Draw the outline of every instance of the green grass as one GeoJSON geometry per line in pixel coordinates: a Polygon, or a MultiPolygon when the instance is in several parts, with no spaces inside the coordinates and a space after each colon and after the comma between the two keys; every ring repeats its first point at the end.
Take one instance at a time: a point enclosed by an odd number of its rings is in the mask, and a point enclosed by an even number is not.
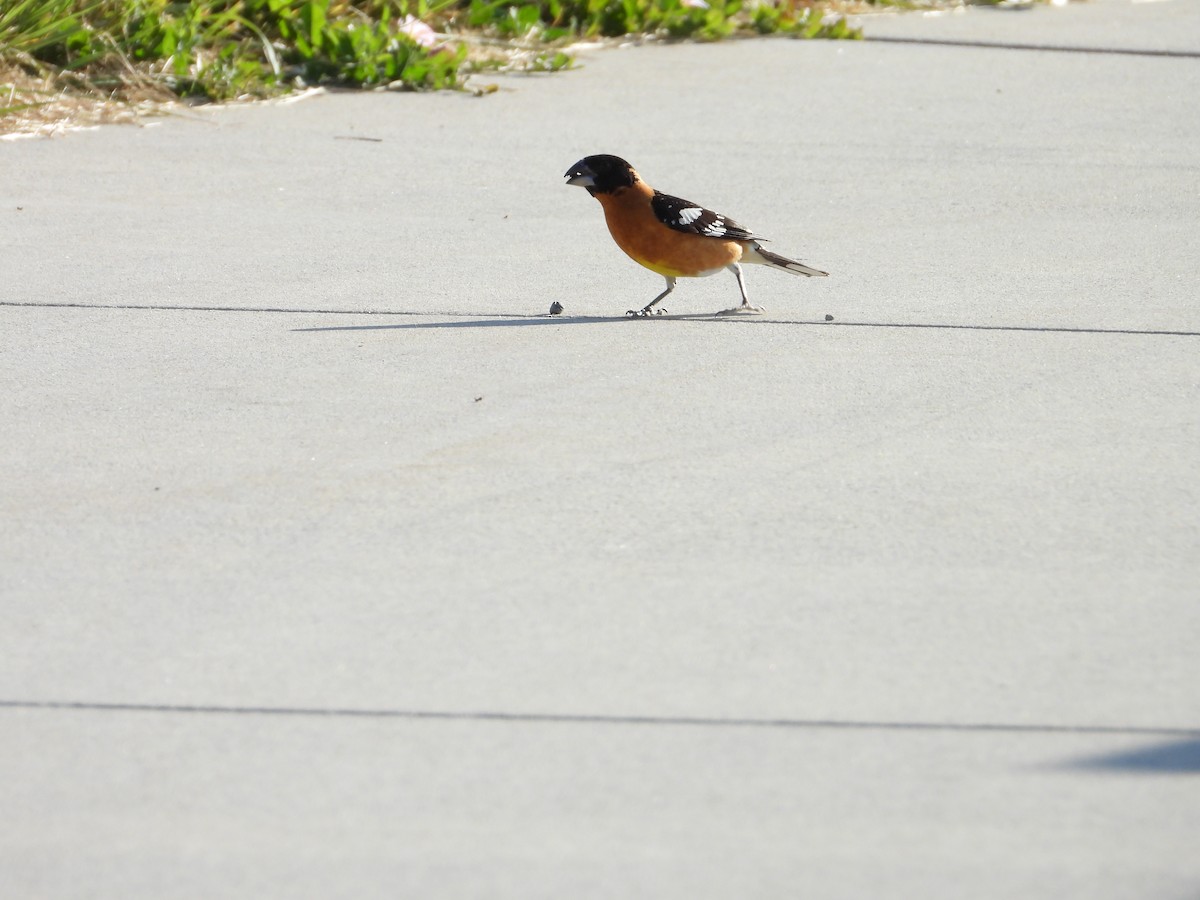
{"type": "Polygon", "coordinates": [[[573,59],[563,48],[576,39],[648,34],[669,39],[715,40],[736,34],[783,34],[801,37],[858,38],[841,17],[826,18],[812,0],[405,0],[363,2],[275,0],[3,0],[0,11],[0,117],[43,102],[18,93],[20,79],[39,79],[45,90],[83,91],[118,100],[168,96],[216,101],[276,95],[299,87],[325,84],[414,90],[460,88],[471,73],[515,66],[532,72],[569,68],[573,59]]]}

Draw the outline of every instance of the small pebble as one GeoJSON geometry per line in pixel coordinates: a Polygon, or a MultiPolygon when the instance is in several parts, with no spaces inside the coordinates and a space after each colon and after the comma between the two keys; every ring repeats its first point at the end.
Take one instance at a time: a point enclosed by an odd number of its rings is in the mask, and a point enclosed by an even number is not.
{"type": "Polygon", "coordinates": [[[834,319],[833,315],[829,314],[825,314],[825,320],[826,322],[830,322],[834,320],[834,319]]]}
{"type": "Polygon", "coordinates": [[[560,315],[563,312],[564,308],[562,304],[556,301],[552,303],[549,313],[552,316],[560,315]]]}

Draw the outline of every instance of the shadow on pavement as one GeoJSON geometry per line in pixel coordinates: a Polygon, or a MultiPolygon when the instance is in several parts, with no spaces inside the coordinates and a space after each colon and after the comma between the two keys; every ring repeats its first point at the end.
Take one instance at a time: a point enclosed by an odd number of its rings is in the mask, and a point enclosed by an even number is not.
{"type": "Polygon", "coordinates": [[[382,325],[356,325],[326,326],[290,329],[295,332],[471,328],[606,324],[634,321],[699,321],[809,327],[851,327],[893,329],[928,329],[1011,332],[1094,334],[1144,336],[1200,337],[1200,331],[1179,329],[1113,328],[1081,326],[998,325],[984,324],[814,320],[778,320],[763,316],[731,316],[717,313],[667,314],[642,317],[628,315],[588,316],[517,315],[486,317],[480,315],[381,309],[344,310],[328,308],[196,306],[178,306],[155,304],[112,304],[100,303],[0,301],[0,307],[77,308],[95,310],[149,310],[169,312],[208,312],[298,314],[351,316],[391,316],[422,317],[441,315],[449,317],[443,321],[394,323],[382,325]]]}
{"type": "Polygon", "coordinates": [[[1133,750],[1087,757],[1067,764],[1073,769],[1117,771],[1151,774],[1200,774],[1200,738],[1182,739],[1133,750]]]}
{"type": "Polygon", "coordinates": [[[986,325],[936,323],[858,322],[777,320],[760,317],[724,316],[713,314],[665,314],[646,318],[626,316],[590,317],[532,316],[528,317],[459,319],[431,322],[410,322],[381,325],[358,325],[326,326],[291,329],[294,332],[360,331],[367,330],[410,330],[466,328],[513,327],[548,325],[586,325],[636,321],[703,321],[729,323],[768,324],[777,326],[882,328],[899,329],[937,329],[983,331],[1064,333],[1154,336],[1200,337],[1198,331],[1054,326],[986,325]]]}

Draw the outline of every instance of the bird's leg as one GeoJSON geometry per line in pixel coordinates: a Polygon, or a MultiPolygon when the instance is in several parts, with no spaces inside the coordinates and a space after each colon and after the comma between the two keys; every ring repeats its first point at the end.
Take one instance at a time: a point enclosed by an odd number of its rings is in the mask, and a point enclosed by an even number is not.
{"type": "Polygon", "coordinates": [[[757,314],[764,312],[762,308],[751,305],[748,299],[748,295],[741,267],[738,263],[733,263],[726,267],[734,273],[738,283],[742,298],[742,304],[738,307],[720,311],[718,315],[757,314]]]}
{"type": "Polygon", "coordinates": [[[653,307],[674,290],[677,279],[671,276],[664,276],[666,281],[667,286],[665,290],[653,299],[652,301],[639,311],[631,310],[627,311],[627,315],[632,316],[643,317],[653,315],[650,311],[653,307]]]}

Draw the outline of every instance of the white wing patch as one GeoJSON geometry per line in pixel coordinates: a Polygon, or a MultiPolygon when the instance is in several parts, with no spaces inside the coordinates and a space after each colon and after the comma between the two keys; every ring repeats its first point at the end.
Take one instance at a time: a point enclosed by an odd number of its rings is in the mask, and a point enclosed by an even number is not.
{"type": "Polygon", "coordinates": [[[719,239],[738,240],[752,240],[756,236],[743,226],[729,218],[700,206],[696,203],[655,191],[650,202],[654,212],[661,222],[678,231],[719,239]]]}

